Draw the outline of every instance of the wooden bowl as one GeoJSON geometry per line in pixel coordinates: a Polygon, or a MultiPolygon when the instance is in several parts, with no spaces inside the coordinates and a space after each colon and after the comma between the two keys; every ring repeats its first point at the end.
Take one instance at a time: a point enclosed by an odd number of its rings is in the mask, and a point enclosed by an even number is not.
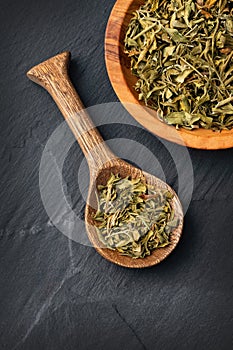
{"type": "Polygon", "coordinates": [[[181,129],[177,131],[175,127],[170,126],[159,120],[155,111],[145,106],[143,102],[138,102],[138,95],[134,88],[137,78],[133,76],[130,70],[130,60],[124,52],[124,39],[127,27],[132,16],[132,12],[137,9],[145,1],[141,0],[117,0],[109,19],[106,31],[105,42],[105,57],[108,74],[114,90],[122,104],[137,121],[147,129],[156,135],[170,141],[190,147],[200,149],[212,150],[229,148],[233,147],[233,130],[224,130],[220,132],[214,132],[211,130],[199,129],[191,130],[181,129]]]}

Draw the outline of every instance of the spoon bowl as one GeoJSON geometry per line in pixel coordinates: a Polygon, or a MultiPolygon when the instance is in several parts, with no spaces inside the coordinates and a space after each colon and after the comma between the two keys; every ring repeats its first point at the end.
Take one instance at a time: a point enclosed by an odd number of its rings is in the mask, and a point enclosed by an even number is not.
{"type": "Polygon", "coordinates": [[[158,178],[135,167],[114,155],[105,143],[89,117],[81,101],[70,80],[68,73],[68,65],[70,57],[70,52],[64,52],[43,62],[29,70],[27,74],[28,78],[45,88],[53,98],[78,142],[88,162],[90,174],[90,182],[85,213],[85,218],[86,230],[90,241],[98,252],[105,258],[110,261],[121,266],[132,268],[142,268],[151,266],[160,262],[168,256],[176,246],[181,236],[183,224],[183,216],[182,207],[178,197],[172,188],[167,184],[158,178]],[[179,222],[178,226],[172,232],[170,238],[171,243],[167,247],[155,249],[149,257],[136,259],[121,255],[118,251],[111,250],[103,246],[98,237],[93,217],[96,211],[97,205],[96,193],[98,184],[105,185],[110,177],[111,173],[118,174],[122,179],[128,176],[134,179],[139,177],[142,181],[159,189],[164,189],[168,190],[174,194],[171,205],[175,212],[175,217],[179,222]]]}
{"type": "Polygon", "coordinates": [[[175,192],[171,188],[170,186],[154,176],[137,168],[118,158],[112,160],[100,169],[97,175],[96,181],[91,181],[88,196],[85,214],[87,232],[90,240],[98,252],[105,258],[110,261],[119,265],[131,268],[140,268],[152,266],[157,264],[166,258],[176,246],[181,236],[183,223],[183,216],[180,202],[175,192]],[[93,220],[93,216],[96,211],[96,187],[99,185],[105,185],[111,174],[119,174],[122,179],[129,176],[133,179],[136,178],[140,178],[147,183],[159,189],[164,189],[168,190],[174,194],[172,205],[175,212],[175,218],[179,219],[179,225],[172,233],[170,238],[171,242],[167,247],[155,249],[150,256],[142,259],[133,259],[129,257],[121,255],[116,251],[111,250],[104,247],[99,240],[96,231],[93,220]]]}

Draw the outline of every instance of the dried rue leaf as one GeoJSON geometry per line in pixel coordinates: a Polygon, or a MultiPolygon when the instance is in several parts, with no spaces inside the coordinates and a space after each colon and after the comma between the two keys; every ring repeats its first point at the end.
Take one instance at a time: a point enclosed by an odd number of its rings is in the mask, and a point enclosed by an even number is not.
{"type": "Polygon", "coordinates": [[[232,66],[233,54],[233,0],[173,0],[169,1],[159,0],[145,0],[144,4],[133,14],[125,35],[125,51],[131,59],[131,69],[133,74],[137,76],[138,80],[135,87],[139,94],[139,99],[144,100],[145,104],[157,110],[160,118],[169,124],[188,129],[202,128],[216,130],[229,129],[233,127],[232,119],[233,101],[233,70],[232,66]]]}
{"type": "Polygon", "coordinates": [[[178,225],[178,221],[174,219],[174,211],[171,205],[173,194],[165,189],[158,189],[144,183],[142,179],[121,178],[117,175],[111,174],[105,186],[102,185],[98,186],[97,200],[98,202],[98,209],[93,219],[96,227],[99,239],[107,248],[118,251],[121,255],[125,255],[134,258],[144,258],[149,255],[155,249],[164,247],[170,244],[170,236],[172,232],[178,225]]]}

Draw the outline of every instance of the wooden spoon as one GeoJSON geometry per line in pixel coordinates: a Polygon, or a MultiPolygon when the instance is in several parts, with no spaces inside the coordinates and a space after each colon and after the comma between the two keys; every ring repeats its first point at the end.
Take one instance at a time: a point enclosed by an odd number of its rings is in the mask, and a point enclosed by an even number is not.
{"type": "Polygon", "coordinates": [[[90,173],[90,183],[85,213],[85,220],[87,233],[91,242],[96,249],[103,257],[112,262],[119,265],[132,268],[141,268],[155,265],[168,256],[178,243],[181,235],[183,224],[183,216],[181,204],[175,192],[165,183],[159,179],[131,165],[115,156],[105,143],[86,112],[83,105],[68,76],[68,65],[70,57],[70,52],[64,52],[43,62],[29,70],[27,74],[28,78],[45,88],[53,98],[68,124],[79,144],[88,162],[90,173]],[[100,242],[97,236],[95,227],[93,223],[93,215],[96,210],[96,186],[100,184],[105,184],[110,177],[111,173],[118,174],[123,178],[129,176],[132,178],[140,178],[152,185],[159,188],[164,188],[174,193],[174,198],[172,204],[175,211],[175,216],[179,221],[179,226],[175,229],[171,235],[171,243],[166,247],[157,249],[149,256],[143,259],[133,259],[129,257],[120,255],[118,252],[105,248],[100,242]]]}

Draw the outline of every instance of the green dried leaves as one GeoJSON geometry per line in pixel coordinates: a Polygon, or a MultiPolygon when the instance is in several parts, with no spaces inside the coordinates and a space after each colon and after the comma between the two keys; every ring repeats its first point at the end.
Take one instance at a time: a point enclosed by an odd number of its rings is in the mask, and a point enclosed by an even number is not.
{"type": "Polygon", "coordinates": [[[117,250],[120,254],[135,258],[143,258],[151,254],[154,249],[164,247],[170,244],[170,233],[177,227],[178,223],[174,216],[174,211],[171,204],[173,196],[171,192],[161,189],[156,189],[146,184],[140,179],[121,178],[117,175],[112,174],[105,186],[98,186],[97,201],[98,199],[98,209],[94,217],[94,221],[100,241],[109,249],[117,250]]]}
{"type": "Polygon", "coordinates": [[[157,110],[160,118],[169,124],[190,129],[201,128],[217,130],[231,129],[233,124],[232,118],[233,100],[233,69],[232,65],[233,49],[233,1],[219,0],[173,0],[169,1],[159,0],[147,0],[144,5],[134,12],[125,36],[125,51],[131,59],[131,70],[138,78],[135,88],[139,93],[139,99],[144,101],[149,106],[157,110]]]}

